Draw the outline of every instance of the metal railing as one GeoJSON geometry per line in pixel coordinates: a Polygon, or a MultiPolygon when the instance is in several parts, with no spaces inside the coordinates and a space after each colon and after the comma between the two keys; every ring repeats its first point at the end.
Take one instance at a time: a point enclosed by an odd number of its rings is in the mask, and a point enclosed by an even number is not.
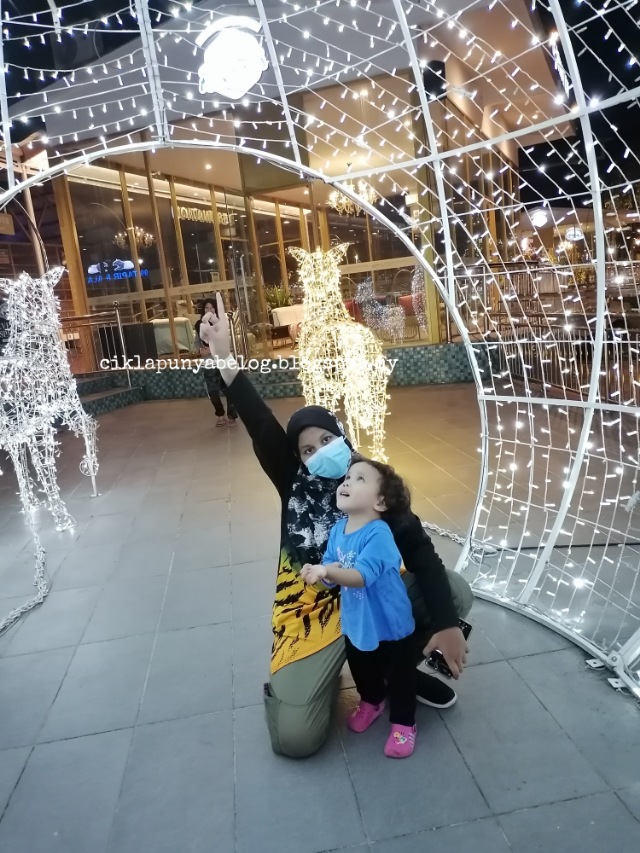
{"type": "Polygon", "coordinates": [[[111,311],[105,311],[84,315],[61,318],[61,338],[67,350],[71,370],[74,375],[81,375],[102,372],[106,369],[122,369],[126,374],[128,386],[132,387],[128,362],[127,349],[119,307],[116,301],[111,311]]]}
{"type": "Polygon", "coordinates": [[[640,332],[609,330],[604,344],[601,365],[593,364],[594,341],[589,329],[574,329],[570,335],[560,329],[531,326],[529,330],[500,329],[500,333],[487,337],[487,359],[493,374],[504,374],[517,381],[537,384],[542,391],[560,390],[574,399],[586,399],[592,372],[595,368],[600,372],[599,393],[600,400],[622,405],[640,406],[640,332]]]}

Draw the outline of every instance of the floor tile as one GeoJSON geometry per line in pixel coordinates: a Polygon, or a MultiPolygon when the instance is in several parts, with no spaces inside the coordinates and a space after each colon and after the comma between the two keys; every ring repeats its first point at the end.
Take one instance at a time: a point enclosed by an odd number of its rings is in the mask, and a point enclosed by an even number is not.
{"type": "Polygon", "coordinates": [[[174,574],[170,577],[160,623],[160,631],[166,631],[231,621],[231,582],[229,568],[214,568],[178,574],[174,574]]]}
{"type": "MultiPolygon", "coordinates": [[[[17,634],[20,631],[25,620],[20,618],[8,628],[0,635],[0,658],[6,653],[17,634]]],[[[26,600],[24,596],[20,596],[13,598],[0,598],[0,620],[8,619],[9,615],[23,606],[26,600]]]]}
{"type": "MultiPolygon", "coordinates": [[[[345,729],[342,715],[339,725],[349,768],[368,835],[371,840],[380,840],[397,834],[397,827],[401,825],[403,833],[413,833],[432,828],[488,816],[490,811],[454,742],[437,713],[431,709],[419,708],[417,717],[418,733],[416,749],[411,758],[405,761],[391,761],[384,755],[383,749],[388,733],[388,722],[383,718],[364,734],[355,734],[345,729]]],[[[342,696],[352,691],[342,691],[342,696]]]]}
{"type": "Polygon", "coordinates": [[[263,684],[268,680],[271,644],[273,636],[270,615],[258,618],[244,619],[234,618],[233,625],[233,703],[235,708],[251,705],[262,704],[263,684]]]}
{"type": "MultiPolygon", "coordinates": [[[[34,588],[33,584],[36,564],[35,553],[32,549],[28,549],[19,559],[12,562],[0,572],[0,588],[3,598],[10,598],[23,596],[25,601],[34,596],[34,588]]],[[[45,574],[50,581],[62,560],[62,555],[58,553],[51,554],[47,553],[45,559],[45,574]]]]}
{"type": "Polygon", "coordinates": [[[51,591],[42,606],[30,612],[24,619],[22,628],[8,649],[7,654],[23,654],[76,645],[80,640],[97,602],[100,592],[98,587],[83,588],[57,591],[51,591]]]}
{"type": "Polygon", "coordinates": [[[31,747],[22,747],[20,748],[9,749],[0,751],[0,816],[1,816],[12,794],[25,765],[31,751],[31,747]]]}
{"type": "Polygon", "coordinates": [[[74,649],[67,648],[5,658],[0,661],[0,689],[3,697],[0,703],[0,749],[28,745],[34,742],[59,689],[73,655],[74,649]]]}
{"type": "Polygon", "coordinates": [[[114,531],[118,531],[120,536],[124,539],[125,532],[129,530],[133,521],[133,517],[131,513],[123,512],[114,512],[113,514],[97,515],[91,518],[79,537],[78,542],[83,546],[97,545],[113,541],[114,531]]]}
{"type": "Polygon", "coordinates": [[[85,645],[79,647],[56,699],[39,736],[40,742],[73,737],[132,726],[136,719],[150,660],[153,636],[147,635],[85,645]]]}
{"type": "Polygon", "coordinates": [[[416,834],[403,835],[402,837],[373,843],[371,847],[371,853],[442,853],[513,853],[498,822],[492,818],[469,822],[416,834]]]}
{"type": "MultiPolygon", "coordinates": [[[[0,558],[0,570],[3,570],[8,565],[9,561],[13,560],[20,555],[25,557],[27,548],[32,548],[32,535],[25,524],[23,515],[14,513],[8,507],[8,512],[12,512],[13,520],[2,529],[3,554],[0,558]]],[[[5,500],[2,505],[5,506],[5,500]]]]}
{"type": "Polygon", "coordinates": [[[135,732],[109,849],[113,853],[141,853],[146,850],[155,853],[210,853],[214,850],[229,853],[234,849],[233,826],[234,817],[233,776],[233,733],[231,711],[138,727],[135,732]]]}
{"type": "Polygon", "coordinates": [[[102,586],[111,576],[115,568],[120,553],[123,546],[119,541],[114,543],[84,547],[78,546],[69,548],[54,576],[52,586],[56,591],[91,586],[102,586]]]}
{"type": "MultiPolygon", "coordinates": [[[[91,514],[95,517],[126,512],[127,514],[134,515],[143,505],[148,493],[148,489],[135,489],[136,480],[132,477],[131,482],[125,481],[121,477],[118,481],[118,489],[104,493],[91,502],[91,514]],[[126,495],[122,491],[122,486],[126,486],[126,495]]],[[[123,461],[122,465],[127,466],[129,462],[123,461]]],[[[138,483],[140,478],[137,478],[138,483]]]]}
{"type": "Polygon", "coordinates": [[[468,655],[468,666],[478,665],[496,662],[504,659],[501,653],[477,624],[473,609],[471,613],[467,618],[467,621],[474,623],[472,632],[469,639],[468,646],[469,650],[468,655]]]}
{"type": "Polygon", "coordinates": [[[474,605],[474,615],[476,619],[482,612],[482,629],[493,644],[506,659],[536,654],[571,647],[571,642],[542,625],[498,605],[477,599],[474,605]]]}
{"type": "Polygon", "coordinates": [[[152,633],[156,631],[167,584],[167,578],[163,576],[155,576],[147,579],[113,582],[104,587],[81,642],[90,643],[130,636],[152,633]]]}
{"type": "Polygon", "coordinates": [[[162,531],[163,535],[175,535],[179,527],[182,502],[174,506],[161,505],[157,511],[147,506],[136,514],[131,526],[122,532],[121,544],[126,547],[132,543],[143,543],[158,536],[158,531],[162,531]]]}
{"type": "Polygon", "coordinates": [[[179,530],[175,545],[175,552],[172,567],[172,574],[231,565],[228,533],[217,529],[213,531],[199,531],[195,533],[179,530]]]}
{"type": "Polygon", "coordinates": [[[336,736],[309,761],[297,761],[274,755],[271,751],[261,705],[237,709],[234,714],[236,766],[236,853],[314,853],[361,843],[366,840],[358,812],[358,807],[343,754],[336,736]],[[289,821],[286,833],[282,831],[283,809],[294,803],[299,820],[289,821]]]}
{"type": "Polygon", "coordinates": [[[154,648],[150,671],[138,720],[142,723],[153,722],[232,708],[232,664],[231,623],[223,623],[159,634],[154,648]]]}
{"type": "Polygon", "coordinates": [[[618,791],[617,795],[622,801],[630,812],[640,821],[640,781],[631,787],[618,791]]]}
{"type": "Polygon", "coordinates": [[[466,744],[463,752],[465,761],[494,813],[502,813],[609,790],[608,785],[568,737],[563,734],[541,737],[530,736],[525,729],[519,742],[479,742],[474,745],[466,744]]]}
{"type": "Polygon", "coordinates": [[[223,479],[217,479],[207,471],[203,471],[198,473],[196,477],[191,479],[187,485],[187,495],[184,508],[185,512],[194,505],[218,500],[228,498],[230,489],[228,482],[223,479]]]}
{"type": "Polygon", "coordinates": [[[36,746],[32,753],[0,826],[0,849],[7,853],[103,853],[107,850],[108,839],[124,770],[132,731],[124,730],[36,746]]]}
{"type": "Polygon", "coordinates": [[[193,531],[206,530],[212,527],[222,527],[228,531],[229,525],[229,510],[227,497],[191,503],[184,506],[180,524],[182,529],[192,529],[193,531]]]}
{"type": "Polygon", "coordinates": [[[616,798],[612,792],[517,812],[500,817],[499,821],[515,853],[540,853],[545,850],[560,853],[601,853],[608,850],[617,853],[637,853],[640,834],[640,825],[616,798]]]}
{"type": "Polygon", "coordinates": [[[122,549],[112,575],[112,579],[117,582],[132,579],[134,580],[156,576],[167,575],[171,567],[173,559],[175,542],[175,535],[158,533],[156,537],[133,543],[122,549]]]}
{"type": "Polygon", "coordinates": [[[524,734],[534,740],[560,735],[562,732],[556,721],[535,694],[512,668],[508,662],[499,661],[466,669],[456,688],[460,701],[444,715],[443,719],[461,749],[480,744],[519,744],[524,734]],[[523,720],[526,720],[526,728],[523,733],[523,720]]]}
{"type": "MultiPolygon", "coordinates": [[[[48,513],[40,519],[40,535],[47,546],[53,593],[46,602],[0,639],[0,807],[12,791],[10,834],[23,825],[21,797],[36,787],[35,775],[19,777],[34,742],[33,761],[45,761],[47,748],[61,747],[55,758],[63,804],[52,795],[51,803],[67,821],[69,851],[185,851],[309,853],[409,853],[415,850],[490,853],[624,851],[628,838],[637,845],[640,806],[636,757],[640,752],[636,703],[611,691],[604,675],[585,669],[585,654],[545,627],[488,602],[475,600],[468,669],[456,686],[459,702],[442,714],[419,706],[418,751],[408,762],[391,762],[382,755],[386,722],[359,736],[345,731],[344,718],[356,695],[347,669],[340,680],[337,721],[326,747],[307,761],[292,761],[272,755],[263,716],[262,688],[269,672],[270,614],[278,545],[280,500],[256,460],[244,429],[229,436],[214,428],[207,400],[149,402],[100,417],[100,498],[89,500],[90,485],[76,473],[82,446],[63,434],[58,480],[78,525],[62,534],[53,531],[48,513]],[[101,781],[103,747],[64,751],[64,745],[91,742],[108,732],[126,737],[137,723],[109,844],[104,830],[114,815],[113,786],[101,781]],[[283,799],[295,805],[299,821],[284,839],[279,821],[283,799]],[[82,827],[81,819],[93,796],[106,804],[97,827],[82,827]],[[87,626],[79,646],[33,653],[61,642],[76,645],[87,626]],[[509,827],[510,848],[494,813],[509,827]],[[87,769],[90,754],[96,758],[92,775],[87,769]],[[83,780],[87,796],[76,793],[83,780]]],[[[414,486],[414,507],[423,519],[465,531],[478,477],[478,414],[472,386],[393,389],[388,452],[414,486]]],[[[34,560],[8,470],[0,482],[0,616],[31,595],[34,560]]],[[[36,816],[25,837],[35,851],[57,819],[44,802],[41,827],[36,816]]],[[[496,505],[490,516],[492,535],[514,541],[522,534],[521,524],[502,531],[507,515],[496,505]]],[[[436,535],[433,542],[449,569],[455,566],[461,546],[436,535]]],[[[283,425],[301,400],[269,401],[283,425]]],[[[545,513],[533,508],[526,523],[535,529],[545,522],[545,513]]],[[[546,498],[557,501],[562,481],[553,474],[546,498]]],[[[113,781],[123,753],[116,748],[106,774],[113,781]]],[[[567,453],[552,456],[556,469],[566,464],[567,453]]],[[[37,775],[47,785],[52,769],[37,775]]],[[[514,565],[514,589],[522,571],[514,565]]],[[[583,501],[587,521],[594,513],[583,501]]]]}
{"type": "Polygon", "coordinates": [[[562,651],[520,659],[513,662],[513,666],[536,694],[584,755],[613,788],[627,788],[638,781],[638,764],[637,757],[640,753],[640,727],[638,723],[638,704],[631,698],[617,694],[608,684],[604,675],[588,669],[585,665],[585,654],[574,648],[562,651]]]}
{"type": "Polygon", "coordinates": [[[251,524],[251,535],[247,537],[247,523],[239,524],[232,528],[230,540],[231,558],[234,565],[262,560],[270,554],[277,555],[279,546],[279,529],[278,518],[275,512],[272,521],[265,523],[251,524]]]}
{"type": "Polygon", "coordinates": [[[234,618],[242,618],[261,617],[271,614],[276,584],[277,558],[275,552],[273,557],[254,562],[250,562],[233,566],[231,575],[232,581],[232,602],[234,618]]]}

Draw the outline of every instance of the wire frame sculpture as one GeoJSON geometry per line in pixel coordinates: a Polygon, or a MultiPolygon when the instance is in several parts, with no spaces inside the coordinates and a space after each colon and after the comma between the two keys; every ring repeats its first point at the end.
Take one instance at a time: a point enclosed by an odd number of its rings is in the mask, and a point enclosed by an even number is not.
{"type": "Polygon", "coordinates": [[[33,535],[36,552],[36,572],[34,584],[39,592],[32,601],[15,611],[0,623],[0,634],[24,612],[44,600],[48,590],[44,575],[45,557],[37,531],[35,513],[43,499],[53,517],[57,531],[75,526],[60,494],[57,478],[56,458],[60,449],[56,437],[57,428],[64,425],[84,439],[85,453],[80,466],[81,473],[91,477],[95,491],[98,466],[96,450],[96,423],[83,410],[61,336],[58,301],[53,290],[65,270],[57,267],[38,279],[23,273],[17,280],[0,280],[0,289],[6,293],[6,319],[8,323],[8,336],[3,354],[0,358],[0,449],[6,451],[15,470],[23,513],[33,535]]]}
{"type": "MultiPolygon", "coordinates": [[[[515,608],[567,635],[602,661],[640,697],[640,515],[638,508],[640,373],[637,308],[640,303],[639,222],[640,155],[629,134],[640,124],[637,47],[639,33],[636,0],[561,5],[559,0],[472,0],[464,4],[425,0],[354,2],[303,0],[273,4],[258,0],[249,11],[268,66],[249,78],[240,100],[197,87],[197,75],[217,76],[197,40],[228,13],[217,0],[177,5],[171,17],[149,7],[147,0],[132,0],[132,15],[106,15],[107,26],[140,31],[123,62],[122,51],[101,58],[99,76],[92,68],[63,71],[40,67],[34,51],[13,76],[45,80],[48,89],[10,105],[1,97],[3,140],[10,152],[12,129],[43,119],[46,129],[38,142],[56,161],[25,181],[28,186],[104,157],[160,148],[219,149],[275,164],[306,180],[325,180],[391,231],[425,276],[430,333],[435,336],[437,294],[445,303],[453,332],[469,356],[477,389],[481,426],[482,470],[477,502],[460,563],[478,594],[515,608]],[[363,179],[381,196],[375,208],[349,189],[363,179]]],[[[55,29],[50,15],[7,14],[2,50],[55,29]]],[[[0,196],[1,208],[20,191],[8,157],[8,190],[0,196]]],[[[84,25],[89,34],[105,25],[99,20],[84,25]]]]}
{"type": "Polygon", "coordinates": [[[349,244],[341,244],[325,253],[319,250],[312,253],[296,248],[289,250],[299,263],[299,276],[304,292],[305,321],[302,325],[299,340],[300,379],[304,396],[308,404],[323,406],[334,412],[342,402],[350,435],[356,450],[362,444],[362,433],[369,438],[368,452],[375,460],[386,461],[384,449],[387,386],[390,370],[383,354],[381,345],[370,328],[355,322],[349,315],[342,300],[338,262],[345,254],[349,244]]]}

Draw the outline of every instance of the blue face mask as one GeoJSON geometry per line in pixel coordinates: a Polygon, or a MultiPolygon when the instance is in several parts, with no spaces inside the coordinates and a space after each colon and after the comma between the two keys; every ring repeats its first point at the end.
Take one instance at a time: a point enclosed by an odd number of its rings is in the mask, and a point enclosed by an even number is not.
{"type": "Polygon", "coordinates": [[[338,479],[344,477],[347,471],[351,457],[351,451],[343,438],[339,437],[315,452],[305,463],[310,475],[330,479],[338,479]]]}

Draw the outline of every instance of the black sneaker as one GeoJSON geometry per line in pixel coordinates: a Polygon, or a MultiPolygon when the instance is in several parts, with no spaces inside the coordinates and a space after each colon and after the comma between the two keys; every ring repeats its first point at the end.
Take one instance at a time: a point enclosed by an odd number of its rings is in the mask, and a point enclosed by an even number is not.
{"type": "Polygon", "coordinates": [[[425,705],[438,709],[446,709],[451,707],[457,702],[457,695],[453,688],[438,678],[432,675],[428,675],[424,670],[426,663],[421,663],[417,669],[417,674],[416,697],[417,701],[425,705]]]}

